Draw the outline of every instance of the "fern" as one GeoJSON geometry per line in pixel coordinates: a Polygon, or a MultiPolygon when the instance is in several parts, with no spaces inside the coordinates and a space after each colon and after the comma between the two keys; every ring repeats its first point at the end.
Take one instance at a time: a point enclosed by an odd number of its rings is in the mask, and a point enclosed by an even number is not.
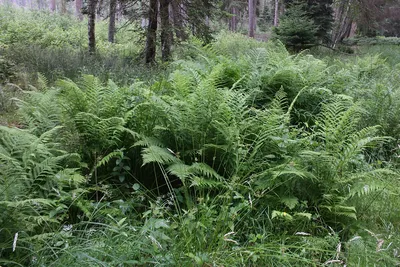
{"type": "Polygon", "coordinates": [[[24,100],[16,99],[16,102],[19,107],[18,113],[21,117],[23,126],[30,129],[33,133],[39,135],[61,124],[61,111],[59,106],[55,102],[57,91],[53,90],[49,90],[45,92],[26,92],[27,95],[24,100]]]}
{"type": "Polygon", "coordinates": [[[190,187],[193,187],[197,189],[195,190],[203,190],[205,189],[209,191],[211,190],[220,189],[225,189],[227,188],[226,184],[221,182],[200,177],[195,176],[191,181],[190,187]]]}
{"type": "Polygon", "coordinates": [[[119,150],[111,152],[110,153],[106,155],[99,161],[95,167],[95,168],[99,168],[99,167],[107,165],[112,158],[117,157],[123,157],[123,151],[119,150]]]}
{"type": "Polygon", "coordinates": [[[371,193],[384,190],[390,188],[391,186],[388,182],[383,179],[386,177],[394,177],[398,175],[394,172],[387,169],[376,169],[371,171],[365,172],[357,173],[353,175],[348,178],[347,183],[352,181],[352,185],[349,193],[349,197],[356,197],[354,196],[362,197],[371,193]]]}
{"type": "Polygon", "coordinates": [[[46,90],[48,87],[48,79],[41,73],[37,73],[38,78],[37,81],[37,88],[40,90],[46,90]]]}
{"type": "Polygon", "coordinates": [[[330,213],[329,216],[341,216],[346,217],[357,220],[356,210],[355,207],[350,206],[336,205],[331,206],[325,205],[320,205],[320,208],[329,210],[330,213]]]}
{"type": "Polygon", "coordinates": [[[59,144],[53,142],[54,138],[60,131],[61,127],[52,128],[38,137],[26,130],[7,128],[0,125],[0,205],[2,212],[0,216],[1,228],[5,231],[1,231],[0,236],[4,243],[0,251],[5,247],[11,247],[14,233],[23,232],[28,236],[32,236],[43,231],[50,231],[54,225],[58,225],[68,213],[68,206],[63,203],[72,198],[73,190],[85,183],[86,179],[78,173],[76,168],[71,168],[67,166],[80,166],[80,159],[78,155],[68,153],[59,148],[59,144]]]}
{"type": "Polygon", "coordinates": [[[157,163],[162,165],[171,163],[175,162],[179,161],[178,160],[171,152],[166,149],[156,146],[150,146],[148,147],[143,149],[142,154],[143,160],[143,164],[153,163],[157,163]]]}
{"type": "Polygon", "coordinates": [[[213,178],[214,180],[223,181],[223,177],[220,176],[216,171],[206,164],[202,163],[193,163],[190,167],[189,171],[190,171],[199,175],[203,176],[207,178],[213,178]]]}

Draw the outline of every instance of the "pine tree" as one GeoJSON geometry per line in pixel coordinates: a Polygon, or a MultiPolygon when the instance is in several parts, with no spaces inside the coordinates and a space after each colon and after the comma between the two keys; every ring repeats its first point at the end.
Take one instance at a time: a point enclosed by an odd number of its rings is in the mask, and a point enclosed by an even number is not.
{"type": "Polygon", "coordinates": [[[333,0],[308,0],[308,12],[309,16],[313,19],[314,23],[318,28],[316,35],[318,39],[324,43],[328,43],[330,39],[330,32],[333,26],[333,7],[332,9],[333,0]]]}
{"type": "Polygon", "coordinates": [[[317,34],[318,28],[315,24],[313,20],[308,16],[307,10],[307,6],[304,4],[300,4],[296,3],[291,5],[281,19],[280,25],[274,29],[274,33],[275,37],[283,42],[288,48],[293,50],[294,52],[298,52],[304,49],[311,47],[317,43],[317,34]]]}
{"type": "Polygon", "coordinates": [[[328,43],[330,39],[330,33],[332,29],[333,25],[333,7],[332,9],[333,0],[299,0],[295,1],[291,0],[286,0],[285,2],[287,9],[294,5],[304,5],[305,16],[312,20],[314,24],[318,27],[316,34],[317,41],[324,43],[328,43]]]}

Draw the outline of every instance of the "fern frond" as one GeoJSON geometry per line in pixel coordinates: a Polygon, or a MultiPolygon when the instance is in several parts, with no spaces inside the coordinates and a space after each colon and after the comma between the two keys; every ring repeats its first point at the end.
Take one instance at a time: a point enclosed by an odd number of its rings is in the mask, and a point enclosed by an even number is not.
{"type": "Polygon", "coordinates": [[[294,176],[299,178],[304,179],[316,180],[316,178],[312,173],[305,171],[294,169],[292,169],[288,168],[288,169],[273,171],[272,174],[274,178],[275,179],[276,179],[282,176],[292,177],[294,176]]]}
{"type": "Polygon", "coordinates": [[[221,189],[225,188],[226,190],[227,186],[226,187],[225,183],[219,181],[207,179],[203,177],[200,177],[196,176],[192,178],[190,187],[194,187],[197,189],[205,189],[209,190],[216,189],[221,189]]]}
{"type": "Polygon", "coordinates": [[[391,186],[388,181],[384,181],[388,177],[396,177],[399,175],[395,172],[387,169],[377,169],[370,171],[366,172],[362,172],[351,175],[343,184],[347,183],[347,184],[351,183],[350,191],[349,193],[349,197],[359,196],[359,197],[370,194],[377,191],[381,191],[385,189],[390,189],[391,186]]]}
{"type": "Polygon", "coordinates": [[[121,158],[124,155],[122,150],[117,150],[109,153],[103,157],[102,158],[96,165],[95,168],[99,168],[99,167],[107,165],[112,158],[116,158],[117,157],[121,158]]]}
{"type": "Polygon", "coordinates": [[[268,51],[264,48],[254,48],[256,49],[251,49],[251,50],[247,52],[248,60],[252,63],[252,67],[254,68],[261,69],[265,68],[265,67],[268,63],[268,51]]]}
{"type": "Polygon", "coordinates": [[[24,101],[16,99],[15,100],[19,108],[18,113],[21,116],[23,125],[28,128],[35,134],[39,135],[46,131],[55,127],[56,126],[61,124],[61,110],[57,103],[57,96],[58,92],[55,90],[49,90],[43,93],[41,92],[27,92],[27,96],[24,101]]]}
{"type": "Polygon", "coordinates": [[[145,136],[140,138],[142,139],[138,141],[132,146],[142,146],[146,147],[155,146],[159,146],[159,147],[163,146],[163,143],[158,139],[154,137],[147,137],[145,136]]]}
{"type": "Polygon", "coordinates": [[[42,73],[38,72],[37,75],[37,86],[39,90],[44,90],[48,88],[48,80],[42,73]]]}
{"type": "Polygon", "coordinates": [[[329,206],[331,205],[321,205],[319,206],[322,210],[323,209],[329,210],[330,213],[335,216],[342,216],[350,218],[357,220],[356,210],[355,207],[351,206],[335,205],[329,206]]]}
{"type": "Polygon", "coordinates": [[[280,198],[280,202],[282,203],[291,210],[296,207],[299,202],[298,198],[297,197],[289,196],[281,196],[280,198]]]}
{"type": "Polygon", "coordinates": [[[82,78],[81,85],[86,97],[89,111],[97,115],[101,114],[104,107],[102,101],[104,100],[105,92],[105,88],[103,87],[98,79],[91,75],[84,75],[82,78]]]}
{"type": "Polygon", "coordinates": [[[125,130],[124,126],[125,122],[123,118],[117,117],[101,118],[92,113],[87,113],[81,112],[76,115],[75,121],[81,132],[83,136],[84,136],[95,144],[105,147],[118,143],[120,140],[120,134],[125,130]]]}
{"type": "Polygon", "coordinates": [[[315,134],[322,136],[322,137],[326,143],[327,148],[332,150],[343,144],[350,134],[355,131],[359,120],[361,115],[357,106],[350,103],[339,98],[337,98],[331,103],[323,105],[321,114],[316,122],[320,129],[315,134]]]}
{"type": "Polygon", "coordinates": [[[273,189],[278,186],[282,185],[283,180],[283,184],[287,184],[289,187],[289,184],[298,179],[315,181],[318,179],[312,173],[304,170],[298,170],[293,167],[289,167],[285,164],[282,164],[264,171],[254,174],[252,178],[254,179],[257,189],[262,190],[269,189],[273,189]]]}
{"type": "Polygon", "coordinates": [[[41,198],[32,198],[28,199],[15,201],[0,201],[0,204],[4,205],[8,207],[17,208],[25,207],[28,205],[32,205],[37,206],[41,205],[48,206],[56,206],[56,202],[49,199],[41,198]]]}
{"type": "Polygon", "coordinates": [[[149,163],[156,163],[164,165],[164,164],[168,164],[176,162],[179,162],[179,159],[178,159],[170,152],[167,149],[152,145],[152,146],[147,147],[142,150],[143,165],[145,165],[149,163]]]}
{"type": "Polygon", "coordinates": [[[57,126],[45,132],[40,135],[35,144],[37,144],[39,142],[48,143],[54,140],[54,137],[57,133],[58,135],[61,128],[62,130],[63,126],[57,126]]]}
{"type": "Polygon", "coordinates": [[[288,106],[287,94],[286,93],[283,88],[282,86],[280,89],[280,90],[277,91],[273,100],[270,104],[269,108],[281,114],[283,114],[283,110],[286,110],[288,106]]]}
{"type": "Polygon", "coordinates": [[[170,174],[173,175],[177,176],[184,184],[186,180],[186,179],[193,175],[193,174],[191,171],[191,166],[185,164],[180,162],[176,163],[174,163],[169,166],[168,167],[167,169],[170,174]]]}
{"type": "Polygon", "coordinates": [[[55,178],[61,183],[63,183],[68,186],[77,188],[81,185],[87,182],[87,179],[77,172],[80,170],[76,169],[67,168],[61,170],[57,173],[55,174],[55,178]]]}
{"type": "Polygon", "coordinates": [[[223,181],[223,177],[222,177],[212,168],[208,165],[204,163],[193,163],[190,167],[190,171],[191,171],[196,174],[201,175],[208,178],[213,178],[219,181],[223,181]]]}

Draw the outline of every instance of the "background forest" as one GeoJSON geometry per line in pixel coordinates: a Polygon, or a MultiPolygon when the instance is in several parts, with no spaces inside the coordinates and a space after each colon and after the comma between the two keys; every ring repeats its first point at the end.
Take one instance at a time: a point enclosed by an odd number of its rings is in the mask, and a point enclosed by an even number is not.
{"type": "Polygon", "coordinates": [[[400,144],[400,3],[396,1],[366,0],[298,0],[217,1],[207,0],[153,0],[147,1],[107,0],[2,0],[0,9],[0,266],[400,266],[400,189],[399,170],[400,144]]]}

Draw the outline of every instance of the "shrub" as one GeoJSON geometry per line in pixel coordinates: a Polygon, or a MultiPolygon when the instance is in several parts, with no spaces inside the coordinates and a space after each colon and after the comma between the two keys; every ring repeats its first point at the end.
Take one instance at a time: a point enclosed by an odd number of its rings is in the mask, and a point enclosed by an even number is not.
{"type": "Polygon", "coordinates": [[[11,81],[15,76],[16,72],[15,65],[12,61],[8,60],[1,56],[0,57],[0,84],[4,84],[7,82],[11,81]]]}
{"type": "Polygon", "coordinates": [[[343,43],[346,45],[353,45],[351,46],[358,45],[399,45],[400,43],[400,38],[396,37],[384,37],[380,36],[378,37],[369,37],[371,38],[365,37],[357,37],[345,39],[344,38],[343,43]]]}

